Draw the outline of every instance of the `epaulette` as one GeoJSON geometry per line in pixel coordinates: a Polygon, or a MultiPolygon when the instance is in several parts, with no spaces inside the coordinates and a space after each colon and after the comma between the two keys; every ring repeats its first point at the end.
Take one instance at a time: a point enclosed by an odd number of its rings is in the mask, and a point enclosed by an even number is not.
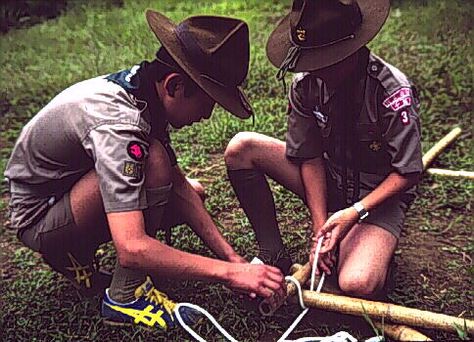
{"type": "Polygon", "coordinates": [[[367,67],[367,71],[369,75],[373,78],[378,80],[385,91],[389,96],[402,88],[410,88],[411,85],[405,74],[395,67],[386,62],[379,57],[373,54],[369,55],[369,62],[367,67]]]}

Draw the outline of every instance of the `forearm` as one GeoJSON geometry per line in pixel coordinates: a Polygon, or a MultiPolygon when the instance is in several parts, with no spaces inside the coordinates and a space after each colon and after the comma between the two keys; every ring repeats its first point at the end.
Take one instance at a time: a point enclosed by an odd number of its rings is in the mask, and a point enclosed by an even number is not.
{"type": "Polygon", "coordinates": [[[192,229],[215,254],[220,258],[224,260],[231,261],[239,257],[229,243],[225,239],[212,219],[199,196],[186,179],[179,169],[176,169],[173,176],[173,190],[177,198],[177,203],[186,222],[192,229]]]}
{"type": "Polygon", "coordinates": [[[223,261],[189,253],[177,250],[162,243],[158,240],[147,236],[142,239],[130,242],[133,246],[133,257],[126,267],[141,269],[147,272],[158,274],[164,278],[183,279],[188,279],[210,281],[225,282],[228,278],[227,272],[229,263],[223,261]]]}
{"type": "Polygon", "coordinates": [[[383,182],[379,184],[376,188],[360,201],[364,207],[368,211],[372,210],[389,198],[395,195],[402,193],[409,188],[417,183],[419,178],[419,174],[412,174],[402,175],[396,172],[391,172],[383,182]]]}
{"type": "Polygon", "coordinates": [[[303,162],[300,167],[301,176],[305,191],[306,203],[310,212],[313,224],[313,232],[316,233],[319,228],[326,222],[327,216],[327,206],[326,201],[327,189],[324,162],[322,158],[316,158],[303,162]]]}

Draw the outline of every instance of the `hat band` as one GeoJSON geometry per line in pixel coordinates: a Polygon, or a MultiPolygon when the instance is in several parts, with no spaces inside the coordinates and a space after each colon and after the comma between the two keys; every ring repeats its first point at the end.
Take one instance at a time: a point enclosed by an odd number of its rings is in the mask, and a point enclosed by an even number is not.
{"type": "Polygon", "coordinates": [[[346,40],[353,39],[355,38],[355,34],[352,33],[345,36],[341,38],[338,38],[329,42],[315,45],[308,46],[304,46],[299,44],[295,42],[290,31],[290,40],[292,44],[301,48],[302,49],[307,49],[320,48],[330,46],[346,40]]]}

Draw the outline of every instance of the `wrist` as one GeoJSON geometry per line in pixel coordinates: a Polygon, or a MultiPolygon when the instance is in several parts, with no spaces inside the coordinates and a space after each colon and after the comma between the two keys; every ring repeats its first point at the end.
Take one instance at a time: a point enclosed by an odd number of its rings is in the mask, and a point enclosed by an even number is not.
{"type": "Polygon", "coordinates": [[[366,209],[364,205],[360,202],[357,202],[353,204],[351,208],[354,209],[357,214],[358,220],[359,223],[363,222],[369,215],[369,213],[366,209]]]}

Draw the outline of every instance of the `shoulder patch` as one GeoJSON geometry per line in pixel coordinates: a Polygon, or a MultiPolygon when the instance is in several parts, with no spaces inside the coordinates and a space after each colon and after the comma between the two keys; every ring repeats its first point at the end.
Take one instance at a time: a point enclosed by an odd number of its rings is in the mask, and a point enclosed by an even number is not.
{"type": "Polygon", "coordinates": [[[128,161],[125,161],[123,166],[122,173],[123,175],[131,178],[137,181],[140,181],[143,177],[143,166],[142,164],[128,161]]]}
{"type": "Polygon", "coordinates": [[[145,157],[146,155],[145,148],[141,142],[135,141],[131,141],[127,146],[127,153],[129,157],[136,161],[142,161],[145,157]]]}
{"type": "Polygon", "coordinates": [[[409,87],[402,87],[394,93],[392,94],[383,101],[383,105],[387,108],[391,108],[393,111],[397,111],[401,109],[412,105],[413,101],[411,88],[409,87]]]}

